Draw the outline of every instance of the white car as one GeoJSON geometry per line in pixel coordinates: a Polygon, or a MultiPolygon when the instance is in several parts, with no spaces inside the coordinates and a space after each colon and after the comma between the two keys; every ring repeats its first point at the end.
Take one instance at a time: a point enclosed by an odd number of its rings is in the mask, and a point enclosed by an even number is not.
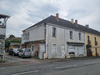
{"type": "Polygon", "coordinates": [[[30,49],[24,48],[25,49],[20,49],[18,53],[18,56],[23,58],[26,57],[32,57],[32,53],[30,49]]]}
{"type": "Polygon", "coordinates": [[[17,53],[19,52],[18,48],[13,48],[13,52],[14,56],[19,54],[17,53]]]}

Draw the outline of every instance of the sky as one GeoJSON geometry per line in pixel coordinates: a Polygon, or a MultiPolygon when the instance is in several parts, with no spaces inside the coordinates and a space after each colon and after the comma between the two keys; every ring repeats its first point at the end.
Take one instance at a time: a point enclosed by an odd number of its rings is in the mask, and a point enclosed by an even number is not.
{"type": "Polygon", "coordinates": [[[59,13],[59,17],[70,21],[73,18],[75,20],[77,19],[79,24],[85,25],[84,26],[88,24],[90,28],[92,28],[96,30],[100,31],[100,0],[0,0],[0,14],[5,14],[10,16],[10,17],[7,22],[7,26],[6,35],[8,36],[12,34],[16,36],[17,37],[21,37],[22,33],[22,29],[23,30],[27,28],[44,19],[45,18],[46,18],[51,15],[56,15],[56,13],[59,13]]]}

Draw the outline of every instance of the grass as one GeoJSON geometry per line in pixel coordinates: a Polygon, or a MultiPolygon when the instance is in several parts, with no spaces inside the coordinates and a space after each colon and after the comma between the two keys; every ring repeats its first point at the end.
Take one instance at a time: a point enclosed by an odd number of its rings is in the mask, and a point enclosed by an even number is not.
{"type": "Polygon", "coordinates": [[[6,60],[0,60],[0,63],[6,63],[8,61],[6,60]]]}

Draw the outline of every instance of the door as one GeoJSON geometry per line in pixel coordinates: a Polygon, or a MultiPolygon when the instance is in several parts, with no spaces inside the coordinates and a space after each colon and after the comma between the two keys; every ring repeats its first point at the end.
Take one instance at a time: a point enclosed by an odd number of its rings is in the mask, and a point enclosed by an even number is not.
{"type": "Polygon", "coordinates": [[[62,58],[65,58],[65,48],[63,44],[61,47],[62,54],[62,58]]]}
{"type": "Polygon", "coordinates": [[[31,52],[33,57],[34,53],[34,45],[32,43],[32,47],[31,45],[32,49],[32,51],[31,52]]]}
{"type": "Polygon", "coordinates": [[[84,54],[84,50],[82,46],[81,47],[77,46],[76,49],[77,49],[75,55],[77,57],[82,57],[84,54]]]}
{"type": "Polygon", "coordinates": [[[44,44],[40,44],[40,48],[39,57],[41,59],[43,59],[43,55],[45,51],[45,45],[44,44]]]}
{"type": "Polygon", "coordinates": [[[75,47],[74,46],[70,46],[69,45],[68,50],[70,57],[75,57],[75,47]]]}

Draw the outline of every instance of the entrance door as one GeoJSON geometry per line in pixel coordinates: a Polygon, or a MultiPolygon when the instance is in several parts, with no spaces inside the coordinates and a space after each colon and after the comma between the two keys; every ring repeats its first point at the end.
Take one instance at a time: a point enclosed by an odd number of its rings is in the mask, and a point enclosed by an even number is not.
{"type": "Polygon", "coordinates": [[[44,44],[40,44],[40,48],[39,57],[41,59],[43,59],[43,55],[45,51],[45,45],[44,44]]]}
{"type": "Polygon", "coordinates": [[[62,58],[65,58],[65,49],[63,45],[62,45],[61,49],[62,53],[62,58]]]}
{"type": "Polygon", "coordinates": [[[34,47],[33,43],[31,47],[32,49],[32,57],[34,54],[34,47]]]}
{"type": "Polygon", "coordinates": [[[84,50],[82,46],[81,47],[77,46],[77,49],[75,55],[76,53],[76,57],[82,57],[84,54],[84,50]]]}

